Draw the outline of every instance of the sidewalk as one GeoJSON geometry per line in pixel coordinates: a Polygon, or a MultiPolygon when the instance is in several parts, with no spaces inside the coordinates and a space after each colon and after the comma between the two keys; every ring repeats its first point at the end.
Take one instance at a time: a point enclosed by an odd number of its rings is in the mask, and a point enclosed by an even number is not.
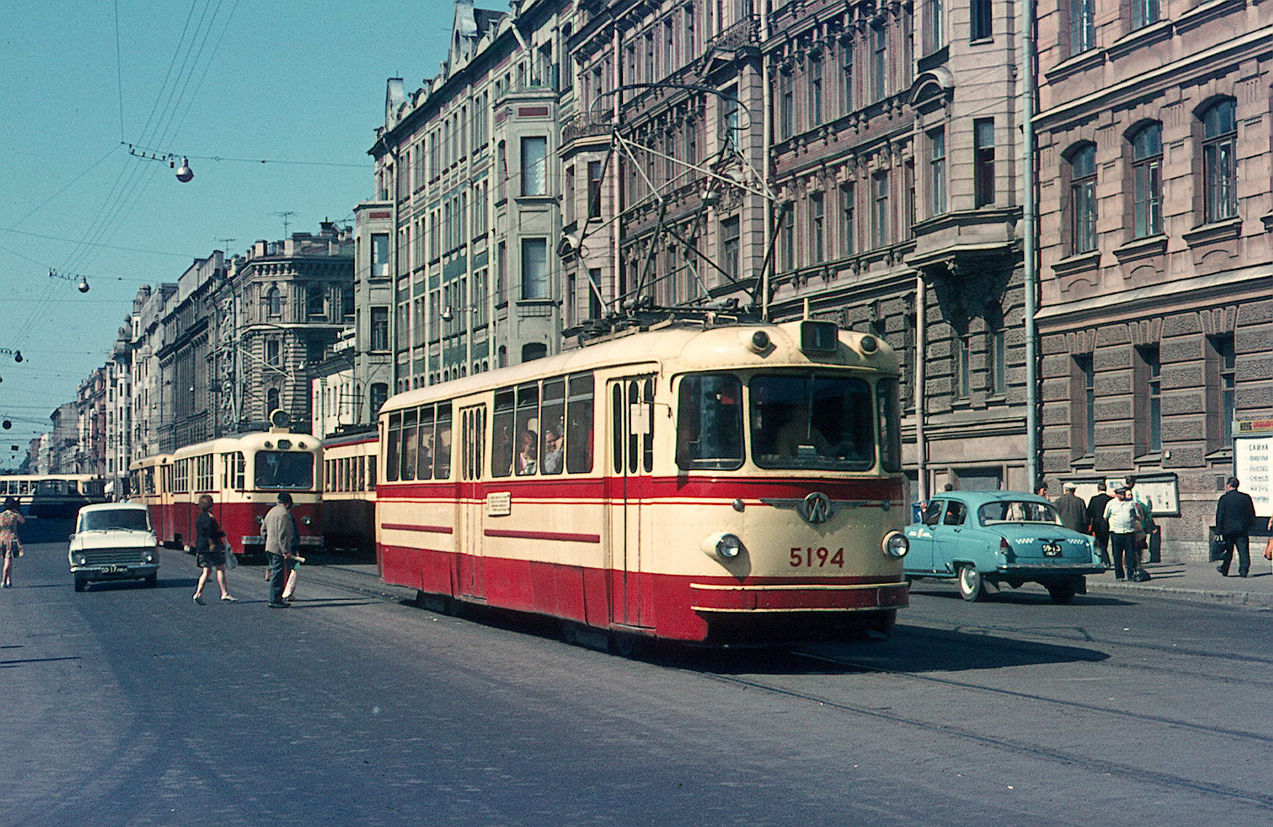
{"type": "Polygon", "coordinates": [[[1142,583],[1115,580],[1112,568],[1101,575],[1088,575],[1087,580],[1088,594],[1144,594],[1184,600],[1199,601],[1257,608],[1273,608],[1273,573],[1270,562],[1262,558],[1262,543],[1259,551],[1252,549],[1251,571],[1247,578],[1237,578],[1237,559],[1232,560],[1229,577],[1221,576],[1216,569],[1217,564],[1205,562],[1170,563],[1151,563],[1143,566],[1153,579],[1142,583]]]}

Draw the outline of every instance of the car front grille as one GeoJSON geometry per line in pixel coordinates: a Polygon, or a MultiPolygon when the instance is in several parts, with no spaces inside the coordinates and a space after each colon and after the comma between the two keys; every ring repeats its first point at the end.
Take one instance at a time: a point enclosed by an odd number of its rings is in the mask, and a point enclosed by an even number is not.
{"type": "Polygon", "coordinates": [[[73,556],[77,563],[80,557],[86,558],[88,565],[135,565],[144,563],[144,555],[149,549],[126,548],[122,549],[89,549],[75,552],[73,556]]]}

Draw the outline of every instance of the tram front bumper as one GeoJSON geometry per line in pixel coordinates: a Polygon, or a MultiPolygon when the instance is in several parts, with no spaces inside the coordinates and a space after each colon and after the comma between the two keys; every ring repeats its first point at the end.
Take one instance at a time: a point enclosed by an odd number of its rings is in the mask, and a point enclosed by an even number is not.
{"type": "Polygon", "coordinates": [[[691,583],[692,609],[697,612],[754,613],[861,611],[902,608],[909,605],[908,585],[901,581],[842,584],[729,584],[691,583]]]}

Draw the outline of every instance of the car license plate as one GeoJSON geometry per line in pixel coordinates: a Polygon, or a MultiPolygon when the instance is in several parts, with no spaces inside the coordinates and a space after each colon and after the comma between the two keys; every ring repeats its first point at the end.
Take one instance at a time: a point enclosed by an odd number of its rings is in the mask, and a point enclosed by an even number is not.
{"type": "Polygon", "coordinates": [[[1056,557],[1061,555],[1061,545],[1058,543],[1044,543],[1042,546],[1044,556],[1051,557],[1056,557]]]}
{"type": "Polygon", "coordinates": [[[109,574],[119,574],[127,572],[127,566],[114,565],[106,565],[101,568],[102,573],[109,574]]]}

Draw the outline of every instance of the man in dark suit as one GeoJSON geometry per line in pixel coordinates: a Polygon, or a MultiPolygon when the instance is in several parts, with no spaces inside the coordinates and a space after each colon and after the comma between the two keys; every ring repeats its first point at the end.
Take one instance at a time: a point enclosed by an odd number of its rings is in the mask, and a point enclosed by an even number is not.
{"type": "Polygon", "coordinates": [[[1238,554],[1240,577],[1247,577],[1250,569],[1249,540],[1248,533],[1256,518],[1254,506],[1251,496],[1239,491],[1239,480],[1232,476],[1227,482],[1225,493],[1221,495],[1217,504],[1216,517],[1216,530],[1221,536],[1224,546],[1223,556],[1216,570],[1223,576],[1227,576],[1235,547],[1238,554]]]}
{"type": "Polygon", "coordinates": [[[1106,505],[1112,499],[1107,492],[1107,487],[1105,481],[1099,481],[1097,485],[1097,492],[1088,503],[1087,512],[1087,530],[1094,538],[1096,547],[1105,566],[1110,566],[1111,562],[1108,549],[1109,543],[1109,526],[1104,514],[1106,505]]]}

